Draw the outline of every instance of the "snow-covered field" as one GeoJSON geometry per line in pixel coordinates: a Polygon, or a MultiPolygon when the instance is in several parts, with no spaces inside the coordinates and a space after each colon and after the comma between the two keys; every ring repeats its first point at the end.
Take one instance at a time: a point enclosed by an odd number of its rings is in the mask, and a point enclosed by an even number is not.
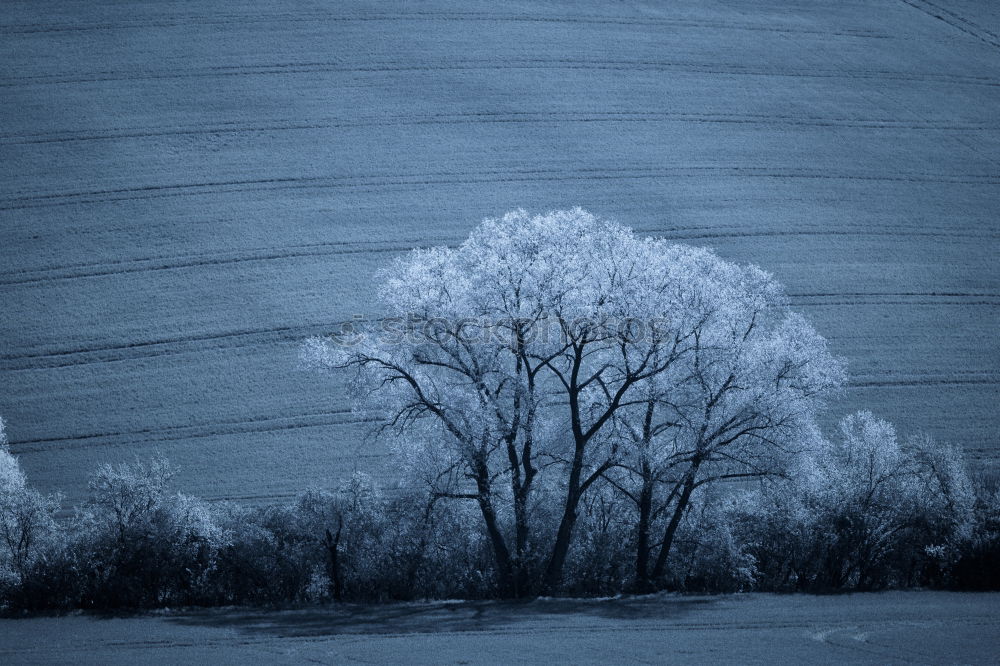
{"type": "Polygon", "coordinates": [[[764,265],[787,286],[792,299],[850,363],[853,382],[831,415],[866,406],[910,433],[919,430],[963,445],[974,460],[996,464],[1000,387],[1000,7],[986,0],[577,2],[215,2],[56,0],[47,3],[6,1],[0,7],[0,410],[8,421],[12,447],[36,485],[80,499],[87,473],[101,462],[160,452],[181,466],[180,487],[205,497],[263,500],[285,497],[310,484],[331,486],[354,468],[385,470],[384,445],[368,440],[338,381],[296,369],[298,341],[358,315],[377,316],[372,275],[397,253],[415,245],[458,243],[480,218],[520,206],[539,211],[578,205],[646,232],[716,248],[724,257],[764,265]]]}
{"type": "Polygon", "coordinates": [[[727,663],[754,664],[952,663],[959,664],[996,663],[1000,650],[1000,597],[996,594],[899,592],[821,597],[754,595],[726,597],[658,597],[602,601],[544,600],[520,603],[436,603],[336,608],[279,612],[219,610],[124,618],[89,616],[0,620],[0,661],[7,664],[120,664],[237,663],[536,664],[727,663]]]}

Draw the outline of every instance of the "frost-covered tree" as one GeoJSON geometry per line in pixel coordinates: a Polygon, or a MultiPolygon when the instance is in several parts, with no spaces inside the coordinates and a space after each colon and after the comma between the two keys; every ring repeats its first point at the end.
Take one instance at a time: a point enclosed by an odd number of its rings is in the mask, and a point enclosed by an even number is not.
{"type": "Polygon", "coordinates": [[[840,424],[840,437],[817,457],[818,469],[812,489],[811,502],[821,514],[820,529],[830,537],[823,550],[824,569],[821,574],[833,588],[851,585],[870,587],[880,565],[890,554],[912,522],[922,498],[922,485],[910,460],[901,446],[895,428],[867,411],[847,416],[840,424]]]}
{"type": "Polygon", "coordinates": [[[4,421],[0,417],[0,579],[13,575],[14,582],[20,581],[43,553],[56,529],[54,514],[59,504],[59,496],[45,496],[28,486],[25,475],[16,457],[11,454],[7,447],[4,421]]]}
{"type": "Polygon", "coordinates": [[[761,462],[762,443],[779,450],[811,408],[813,398],[838,382],[839,368],[805,320],[784,313],[777,284],[759,268],[734,266],[708,251],[637,236],[630,230],[577,209],[533,217],[521,211],[484,221],[460,247],[417,250],[398,261],[385,277],[380,295],[388,314],[381,327],[338,339],[309,341],[304,354],[321,366],[356,369],[359,393],[369,396],[368,406],[384,415],[384,425],[406,434],[410,454],[438,497],[466,498],[477,503],[493,548],[501,582],[510,594],[528,593],[531,543],[543,543],[541,584],[548,590],[559,585],[583,496],[621,464],[641,469],[644,455],[652,466],[681,472],[678,514],[682,513],[702,470],[714,478],[752,473],[761,462]],[[539,535],[532,518],[541,473],[559,494],[553,535],[539,535]]]}
{"type": "Polygon", "coordinates": [[[826,343],[802,317],[788,311],[778,285],[764,272],[720,262],[713,277],[717,300],[695,330],[693,350],[671,371],[648,382],[648,399],[619,418],[630,442],[629,453],[607,476],[611,482],[636,504],[638,515],[636,545],[636,583],[644,589],[665,575],[668,557],[682,519],[698,489],[718,481],[755,478],[785,473],[800,449],[817,436],[813,418],[822,398],[842,382],[843,367],[828,353],[826,343]],[[658,536],[650,533],[654,525],[660,527],[658,536]]]}
{"type": "Polygon", "coordinates": [[[90,478],[91,502],[98,510],[109,516],[120,544],[126,544],[131,530],[142,528],[165,499],[169,482],[176,473],[169,462],[163,459],[155,459],[147,463],[140,460],[117,465],[105,464],[100,466],[90,478]]]}

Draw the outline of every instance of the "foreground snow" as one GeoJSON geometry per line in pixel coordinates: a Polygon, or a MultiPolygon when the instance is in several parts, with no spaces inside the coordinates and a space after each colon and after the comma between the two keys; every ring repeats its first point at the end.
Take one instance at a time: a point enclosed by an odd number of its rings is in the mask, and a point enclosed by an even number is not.
{"type": "Polygon", "coordinates": [[[679,661],[765,663],[994,663],[1000,653],[1000,595],[923,592],[897,592],[823,597],[805,596],[739,595],[724,597],[660,597],[601,600],[541,600],[525,603],[488,602],[407,604],[274,612],[223,609],[120,619],[82,615],[0,621],[0,661],[10,664],[31,663],[394,663],[659,663],[679,661]]]}

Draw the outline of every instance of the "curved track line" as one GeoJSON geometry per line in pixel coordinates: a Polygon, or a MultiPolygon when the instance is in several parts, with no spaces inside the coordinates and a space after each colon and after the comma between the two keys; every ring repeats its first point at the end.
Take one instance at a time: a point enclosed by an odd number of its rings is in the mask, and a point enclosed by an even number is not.
{"type": "MultiPolygon", "coordinates": [[[[286,253],[302,251],[308,254],[318,250],[345,248],[356,254],[364,251],[365,246],[372,247],[372,252],[395,251],[402,246],[406,250],[430,247],[456,247],[465,239],[455,236],[427,236],[422,238],[395,238],[388,240],[327,241],[293,245],[249,248],[238,251],[211,251],[194,253],[153,255],[107,261],[91,261],[46,265],[0,272],[0,285],[29,283],[125,272],[139,272],[151,265],[153,269],[182,267],[189,261],[198,262],[204,260],[212,263],[220,259],[246,259],[251,260],[278,255],[282,259],[286,253]],[[391,244],[389,248],[376,247],[391,244]]],[[[925,234],[943,237],[966,237],[971,238],[1000,237],[1000,232],[983,232],[977,226],[975,232],[955,230],[954,226],[899,224],[878,224],[878,233],[903,236],[925,234]]],[[[658,234],[669,240],[691,237],[700,232],[725,234],[744,232],[746,228],[740,225],[703,224],[665,227],[644,227],[635,229],[636,233],[644,236],[658,234]]],[[[857,233],[872,232],[872,224],[841,222],[833,229],[827,224],[799,226],[797,233],[841,233],[849,229],[856,229],[857,233]]],[[[861,294],[801,294],[802,296],[847,295],[873,295],[869,292],[861,294]]],[[[940,295],[935,293],[920,292],[912,295],[940,295]]],[[[763,234],[771,230],[759,229],[763,234]]],[[[965,292],[955,296],[969,296],[965,292]]]]}
{"type": "Polygon", "coordinates": [[[10,442],[11,449],[16,453],[34,453],[110,446],[197,439],[220,436],[254,434],[305,428],[338,426],[377,422],[376,418],[357,415],[350,409],[339,409],[298,415],[227,420],[197,424],[164,426],[128,431],[80,434],[54,437],[28,439],[10,442]],[[353,418],[336,418],[353,414],[353,418]]]}
{"type": "MultiPolygon", "coordinates": [[[[299,342],[309,336],[330,334],[355,321],[348,319],[329,323],[262,328],[85,346],[69,348],[25,351],[0,355],[0,371],[36,370],[125,361],[215,351],[225,349],[241,349],[299,342]]],[[[896,305],[907,306],[919,305],[936,306],[947,305],[1000,307],[1000,294],[963,292],[843,292],[814,293],[788,294],[792,307],[824,307],[896,305]],[[800,300],[806,298],[846,298],[853,299],[830,302],[807,303],[800,300]],[[922,299],[902,301],[889,300],[896,297],[922,299]],[[967,299],[963,300],[944,300],[940,299],[967,299]]]]}
{"type": "Polygon", "coordinates": [[[893,80],[913,82],[1000,87],[1000,80],[994,77],[885,70],[810,69],[806,70],[757,68],[727,63],[707,63],[676,61],[635,60],[631,61],[564,59],[485,60],[445,61],[437,63],[418,64],[391,61],[379,63],[348,65],[338,62],[294,62],[257,65],[236,65],[162,72],[110,70],[70,76],[56,74],[17,77],[0,80],[0,87],[17,87],[31,85],[55,85],[125,81],[175,80],[180,79],[330,73],[336,74],[381,73],[400,73],[489,70],[494,71],[547,69],[573,71],[670,71],[688,74],[709,74],[713,75],[860,80],[893,80]]]}
{"type": "Polygon", "coordinates": [[[568,112],[485,113],[427,116],[405,116],[363,120],[333,119],[308,123],[272,123],[268,124],[222,123],[214,126],[119,129],[79,132],[61,131],[33,134],[0,134],[0,145],[23,145],[207,135],[364,128],[397,127],[432,125],[580,123],[655,123],[759,125],[773,127],[836,127],[866,129],[914,131],[998,131],[1000,126],[981,122],[945,123],[930,121],[905,121],[877,118],[802,117],[756,114],[709,114],[670,112],[616,112],[594,113],[568,112]]]}
{"type": "Polygon", "coordinates": [[[867,380],[861,379],[851,380],[846,383],[847,388],[886,388],[909,387],[944,386],[983,385],[1000,385],[1000,377],[982,377],[978,378],[940,378],[885,380],[867,380]]]}
{"type": "MultiPolygon", "coordinates": [[[[45,284],[61,281],[193,268],[310,257],[385,253],[400,254],[431,245],[414,245],[404,240],[401,244],[382,247],[352,247],[350,242],[321,243],[283,248],[257,249],[241,253],[203,253],[192,255],[165,255],[161,257],[108,262],[94,262],[0,273],[0,288],[45,284]]],[[[855,231],[824,229],[726,231],[722,227],[715,231],[703,231],[693,228],[689,231],[679,228],[661,231],[667,240],[686,240],[773,237],[805,237],[812,236],[885,237],[905,239],[910,237],[984,239],[999,239],[1000,233],[945,231],[925,229],[900,230],[896,229],[867,229],[855,231]]],[[[443,246],[454,247],[461,241],[457,239],[443,246]]],[[[908,294],[894,294],[902,297],[908,294]]],[[[803,296],[823,296],[804,294],[803,296]]],[[[938,294],[921,294],[933,296],[938,294]]]]}
{"type": "Polygon", "coordinates": [[[944,8],[928,0],[900,0],[905,4],[916,9],[933,18],[945,23],[958,30],[994,48],[1000,48],[1000,36],[988,30],[966,18],[950,10],[944,8]]]}
{"type": "Polygon", "coordinates": [[[199,353],[224,349],[240,349],[258,347],[265,345],[298,342],[310,336],[327,334],[353,322],[346,320],[342,322],[297,326],[287,326],[210,334],[204,334],[135,342],[54,350],[24,352],[0,356],[0,369],[7,371],[48,369],[178,355],[188,353],[199,353]]]}
{"type": "MultiPolygon", "coordinates": [[[[315,427],[324,427],[383,422],[381,417],[358,415],[349,408],[296,415],[229,420],[188,425],[176,425],[117,432],[91,433],[13,441],[10,445],[14,453],[34,453],[73,449],[196,439],[241,434],[252,434],[315,427]],[[329,418],[352,414],[353,418],[329,418]]],[[[871,379],[859,379],[847,381],[846,387],[850,389],[980,385],[1000,385],[1000,376],[962,378],[920,378],[875,380],[871,379]]]]}
{"type": "Polygon", "coordinates": [[[947,305],[965,307],[971,306],[1000,307],[1000,300],[994,301],[919,301],[915,300],[903,301],[879,300],[851,300],[849,301],[836,301],[811,303],[805,302],[797,302],[795,307],[811,307],[874,306],[912,306],[916,305],[937,306],[947,305]]]}
{"type": "Polygon", "coordinates": [[[303,22],[323,22],[338,23],[404,21],[421,22],[490,22],[566,23],[585,24],[671,27],[687,27],[701,29],[741,30],[787,34],[803,34],[883,39],[892,38],[892,34],[864,29],[848,28],[829,30],[705,19],[696,20],[646,17],[592,15],[539,15],[472,12],[431,12],[377,13],[349,16],[315,12],[297,12],[293,14],[249,14],[211,15],[174,15],[159,19],[137,20],[124,20],[117,16],[115,22],[80,25],[35,23],[31,24],[8,24],[0,26],[0,32],[11,34],[27,34],[51,32],[81,32],[144,28],[179,27],[191,24],[228,26],[233,24],[260,23],[269,24],[303,22]]]}
{"type": "MultiPolygon", "coordinates": [[[[334,248],[361,249],[365,246],[378,246],[392,243],[415,249],[425,247],[431,243],[447,244],[461,242],[460,237],[428,236],[421,238],[394,238],[390,240],[367,240],[361,239],[342,241],[323,241],[292,245],[248,248],[238,251],[211,251],[169,255],[153,255],[107,261],[90,261],[40,266],[29,269],[9,271],[0,271],[0,285],[10,280],[16,282],[27,273],[41,273],[90,269],[103,270],[113,267],[148,263],[206,259],[211,259],[235,255],[248,256],[277,252],[334,248]]],[[[948,232],[949,227],[921,227],[919,229],[936,229],[948,232]]],[[[687,227],[693,229],[711,229],[719,227],[703,226],[701,227],[687,227]]],[[[871,225],[854,225],[863,228],[871,225]]],[[[899,227],[904,231],[908,227],[899,227]]]]}
{"type": "MultiPolygon", "coordinates": [[[[285,326],[201,334],[49,350],[34,350],[0,355],[0,369],[7,371],[36,370],[105,363],[214,351],[225,349],[241,349],[297,342],[312,335],[327,335],[354,321],[343,320],[324,324],[285,326]]],[[[909,306],[917,305],[998,306],[1000,302],[986,298],[1000,299],[997,294],[951,292],[859,293],[789,294],[793,307],[825,307],[894,305],[909,306]],[[805,298],[837,298],[851,296],[852,300],[810,303],[799,300],[805,298]],[[938,299],[897,301],[888,299],[896,296],[915,299],[938,299]],[[939,299],[968,299],[964,300],[943,300],[939,299]]]]}
{"type": "Polygon", "coordinates": [[[161,264],[142,262],[137,265],[128,265],[112,268],[85,270],[59,275],[30,275],[22,277],[0,279],[0,286],[8,286],[46,283],[55,281],[170,270],[197,267],[237,264],[314,256],[328,256],[358,254],[401,253],[414,249],[413,245],[401,245],[396,247],[366,248],[318,248],[307,250],[299,250],[277,251],[269,253],[248,254],[226,257],[204,258],[192,258],[178,257],[161,264]]]}
{"type": "Polygon", "coordinates": [[[263,191],[309,189],[348,189],[401,187],[509,182],[539,182],[607,180],[631,180],[673,178],[733,177],[790,180],[798,179],[873,182],[936,183],[979,185],[1000,185],[1000,174],[937,174],[920,172],[889,174],[838,173],[827,170],[786,167],[707,167],[661,167],[606,169],[593,168],[569,170],[543,169],[492,170],[476,172],[430,172],[415,174],[322,177],[316,176],[283,177],[156,185],[60,193],[41,193],[11,197],[0,201],[0,210],[20,210],[41,207],[109,203],[171,197],[263,191]]]}

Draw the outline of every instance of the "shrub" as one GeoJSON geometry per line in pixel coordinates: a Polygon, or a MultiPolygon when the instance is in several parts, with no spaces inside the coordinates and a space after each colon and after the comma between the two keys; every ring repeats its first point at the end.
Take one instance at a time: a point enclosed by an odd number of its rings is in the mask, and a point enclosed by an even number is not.
{"type": "Polygon", "coordinates": [[[947,584],[951,570],[974,528],[972,521],[974,497],[960,449],[936,444],[928,438],[916,438],[904,445],[899,442],[894,427],[864,411],[842,420],[841,437],[805,459],[792,477],[747,495],[741,509],[741,536],[756,559],[764,589],[798,589],[815,591],[947,584]]]}
{"type": "Polygon", "coordinates": [[[7,589],[24,581],[34,567],[47,556],[50,550],[58,541],[58,530],[54,517],[60,502],[59,495],[45,496],[28,486],[25,476],[17,459],[7,450],[3,422],[0,418],[0,589],[7,589]]]}
{"type": "Polygon", "coordinates": [[[756,560],[747,545],[740,542],[735,533],[734,526],[736,522],[735,498],[724,499],[716,497],[693,504],[693,509],[687,513],[678,532],[676,547],[670,556],[670,588],[686,592],[733,592],[752,588],[757,575],[756,560]]]}

